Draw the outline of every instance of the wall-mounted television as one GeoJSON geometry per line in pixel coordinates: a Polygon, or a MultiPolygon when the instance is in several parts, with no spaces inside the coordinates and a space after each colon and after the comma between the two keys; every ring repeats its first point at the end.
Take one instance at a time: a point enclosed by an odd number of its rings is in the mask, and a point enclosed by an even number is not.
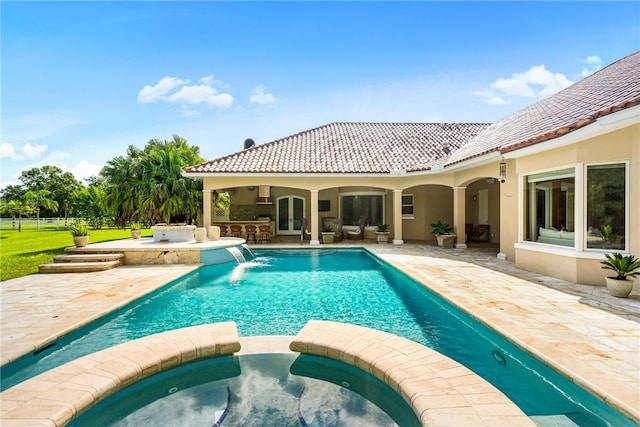
{"type": "Polygon", "coordinates": [[[318,211],[321,212],[325,212],[330,211],[330,200],[319,200],[318,203],[318,211]]]}

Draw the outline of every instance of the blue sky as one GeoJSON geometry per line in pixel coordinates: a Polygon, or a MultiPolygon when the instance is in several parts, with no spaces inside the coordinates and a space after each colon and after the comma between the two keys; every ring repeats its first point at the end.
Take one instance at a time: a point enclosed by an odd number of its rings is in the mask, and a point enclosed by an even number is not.
{"type": "Polygon", "coordinates": [[[210,159],[240,151],[245,138],[250,137],[260,144],[334,121],[492,122],[553,93],[640,48],[640,2],[272,2],[1,2],[1,187],[17,183],[21,170],[53,164],[74,173],[78,179],[97,174],[109,159],[125,154],[129,144],[141,148],[151,139],[170,139],[174,133],[200,148],[202,157],[210,159]]]}

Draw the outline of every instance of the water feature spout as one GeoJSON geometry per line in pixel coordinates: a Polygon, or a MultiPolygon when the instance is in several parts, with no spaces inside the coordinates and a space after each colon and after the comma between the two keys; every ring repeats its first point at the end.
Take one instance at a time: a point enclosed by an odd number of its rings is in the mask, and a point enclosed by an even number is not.
{"type": "Polygon", "coordinates": [[[246,260],[251,259],[255,259],[256,257],[255,253],[252,250],[247,243],[241,245],[244,251],[245,258],[246,260]],[[248,253],[249,257],[246,256],[248,253]]]}
{"type": "Polygon", "coordinates": [[[243,252],[237,247],[229,247],[225,249],[235,258],[235,260],[240,264],[244,263],[246,262],[246,258],[244,256],[243,252]]]}

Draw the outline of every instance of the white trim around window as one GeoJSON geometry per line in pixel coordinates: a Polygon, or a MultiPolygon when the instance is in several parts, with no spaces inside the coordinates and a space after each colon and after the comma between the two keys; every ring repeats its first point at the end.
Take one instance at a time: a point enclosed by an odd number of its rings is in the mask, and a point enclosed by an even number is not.
{"type": "Polygon", "coordinates": [[[415,219],[414,215],[415,203],[413,194],[404,194],[403,192],[402,197],[402,206],[401,204],[402,219],[415,219]]]}
{"type": "Polygon", "coordinates": [[[518,242],[514,247],[550,253],[564,254],[571,253],[583,253],[585,258],[600,258],[602,253],[614,251],[628,252],[630,239],[630,173],[629,160],[620,160],[616,161],[577,163],[573,165],[560,165],[555,168],[528,172],[519,174],[518,187],[518,242]],[[573,246],[564,246],[525,240],[526,232],[525,211],[527,192],[527,177],[533,177],[533,182],[544,180],[545,177],[554,178],[568,176],[566,171],[572,167],[575,171],[575,187],[574,234],[575,238],[573,246]],[[588,171],[590,167],[604,165],[625,165],[624,213],[625,217],[624,244],[624,248],[598,248],[594,247],[588,248],[587,224],[588,208],[588,171]]]}

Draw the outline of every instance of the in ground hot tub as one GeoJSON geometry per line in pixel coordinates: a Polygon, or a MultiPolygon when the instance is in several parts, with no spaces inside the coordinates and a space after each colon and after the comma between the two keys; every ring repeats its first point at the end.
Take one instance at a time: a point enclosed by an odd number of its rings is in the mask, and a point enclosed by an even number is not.
{"type": "Polygon", "coordinates": [[[147,378],[108,397],[85,412],[69,424],[70,427],[80,427],[101,425],[118,426],[143,425],[163,425],[169,420],[176,425],[224,426],[336,426],[373,425],[383,427],[419,427],[420,423],[409,405],[387,385],[365,372],[341,362],[310,355],[280,354],[247,355],[219,357],[182,365],[147,378]]]}
{"type": "Polygon", "coordinates": [[[197,226],[191,225],[156,225],[151,227],[153,234],[154,242],[185,242],[194,241],[194,232],[197,226]]]}

